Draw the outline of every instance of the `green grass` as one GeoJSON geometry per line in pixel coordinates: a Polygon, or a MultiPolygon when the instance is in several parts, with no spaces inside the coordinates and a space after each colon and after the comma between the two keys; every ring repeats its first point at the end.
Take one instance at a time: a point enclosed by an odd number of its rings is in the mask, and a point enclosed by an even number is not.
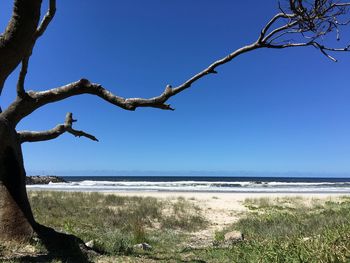
{"type": "Polygon", "coordinates": [[[251,210],[248,214],[230,227],[230,228],[216,234],[217,240],[221,240],[224,233],[234,229],[245,233],[245,241],[240,243],[234,244],[231,248],[223,249],[219,249],[211,248],[200,252],[207,262],[316,262],[350,262],[350,199],[345,199],[338,201],[328,201],[324,203],[315,201],[310,204],[304,204],[302,199],[282,199],[274,201],[270,199],[264,198],[265,199],[246,200],[245,205],[251,210]]]}
{"type": "Polygon", "coordinates": [[[183,238],[184,232],[186,233],[200,229],[205,227],[207,223],[204,219],[199,208],[195,206],[187,200],[180,198],[174,202],[166,200],[162,201],[158,199],[150,197],[125,197],[114,195],[107,195],[96,193],[83,193],[45,192],[31,192],[29,195],[35,217],[38,222],[52,227],[59,231],[75,235],[86,241],[94,240],[95,246],[99,251],[109,255],[130,255],[134,253],[133,245],[144,242],[150,243],[153,246],[162,247],[163,240],[167,240],[167,244],[176,247],[179,242],[179,238],[183,238]],[[181,234],[173,235],[172,231],[181,229],[181,234]]]}
{"type": "Polygon", "coordinates": [[[207,222],[204,219],[200,212],[200,208],[187,201],[186,199],[179,197],[176,202],[172,203],[172,211],[162,219],[161,226],[166,229],[180,229],[183,231],[196,231],[202,228],[204,228],[207,222]]]}
{"type": "MultiPolygon", "coordinates": [[[[198,201],[181,198],[173,199],[159,199],[148,197],[127,197],[89,193],[33,192],[29,194],[34,214],[38,222],[53,227],[57,230],[76,235],[86,242],[91,240],[95,240],[96,248],[102,252],[103,256],[96,258],[96,262],[211,262],[215,263],[232,262],[316,262],[350,262],[350,198],[346,197],[325,201],[315,199],[310,201],[300,198],[284,198],[272,199],[268,198],[254,199],[248,199],[243,203],[249,210],[235,223],[223,230],[218,230],[213,233],[213,245],[203,248],[194,248],[187,245],[192,232],[205,229],[208,225],[200,208],[194,204],[198,201]],[[233,230],[242,231],[246,240],[229,245],[224,242],[224,234],[233,230]],[[142,251],[133,248],[133,244],[147,242],[154,248],[150,251],[142,251]]],[[[4,248],[0,243],[0,255],[4,248]]]]}

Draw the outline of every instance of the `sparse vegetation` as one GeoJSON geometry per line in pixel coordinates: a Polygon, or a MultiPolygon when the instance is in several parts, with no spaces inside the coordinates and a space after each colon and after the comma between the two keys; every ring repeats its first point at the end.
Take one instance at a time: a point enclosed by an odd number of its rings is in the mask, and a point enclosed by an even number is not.
{"type": "Polygon", "coordinates": [[[108,195],[96,193],[87,193],[75,192],[71,193],[57,192],[30,192],[30,199],[35,216],[37,221],[55,228],[57,230],[76,235],[85,241],[94,240],[95,247],[100,251],[110,255],[131,254],[133,250],[133,245],[141,242],[157,243],[157,239],[153,236],[158,236],[160,232],[166,233],[168,230],[181,228],[187,232],[196,230],[205,226],[205,221],[199,208],[184,199],[179,199],[174,202],[163,200],[163,201],[150,197],[124,197],[116,195],[108,195]]]}
{"type": "MultiPolygon", "coordinates": [[[[312,200],[309,202],[301,198],[282,198],[278,199],[262,198],[260,199],[249,199],[245,201],[245,205],[251,210],[247,214],[229,228],[223,231],[216,233],[215,237],[217,241],[222,240],[225,233],[233,229],[239,230],[245,234],[245,241],[235,244],[229,249],[212,248],[199,252],[204,254],[205,261],[212,262],[313,262],[350,262],[350,202],[349,198],[344,198],[334,201],[330,200],[328,201],[312,200]]],[[[200,255],[196,251],[195,255],[200,255]]]]}
{"type": "MultiPolygon", "coordinates": [[[[35,215],[37,220],[58,230],[76,235],[85,241],[94,240],[94,248],[102,254],[92,260],[96,262],[218,262],[350,262],[350,197],[345,197],[332,200],[306,199],[290,197],[274,199],[269,198],[253,199],[248,199],[243,203],[250,210],[235,223],[223,230],[218,230],[213,233],[213,244],[207,247],[197,248],[188,245],[189,238],[193,238],[191,231],[204,230],[208,224],[203,215],[203,211],[195,204],[194,200],[182,198],[172,199],[159,199],[148,197],[130,197],[92,193],[34,192],[29,193],[35,215]],[[245,239],[229,245],[223,245],[226,233],[233,230],[244,232],[245,239]],[[135,244],[145,242],[153,246],[151,251],[134,248],[135,244]]],[[[46,249],[39,243],[35,243],[31,246],[15,249],[19,251],[39,253],[46,249]]],[[[10,254],[1,243],[0,248],[0,255],[10,254]]],[[[50,262],[62,262],[56,258],[50,262]]],[[[7,262],[21,262],[14,259],[7,262]]]]}
{"type": "Polygon", "coordinates": [[[162,228],[169,229],[179,229],[185,231],[196,231],[204,227],[207,223],[204,219],[200,212],[200,208],[187,201],[185,198],[179,197],[176,201],[172,203],[172,211],[161,220],[162,228]]]}

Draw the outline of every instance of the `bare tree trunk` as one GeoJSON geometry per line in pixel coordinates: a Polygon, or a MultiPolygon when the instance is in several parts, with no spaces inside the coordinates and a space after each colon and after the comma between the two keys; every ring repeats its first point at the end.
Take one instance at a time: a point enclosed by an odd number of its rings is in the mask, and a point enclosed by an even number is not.
{"type": "Polygon", "coordinates": [[[25,170],[23,164],[21,145],[17,133],[14,128],[7,120],[0,117],[0,190],[0,239],[5,240],[18,240],[30,238],[34,234],[33,227],[35,223],[26,192],[25,181],[25,170]]]}
{"type": "MultiPolygon", "coordinates": [[[[15,127],[24,118],[36,110],[45,105],[63,100],[70,97],[83,94],[88,94],[97,96],[109,103],[126,110],[135,110],[140,107],[151,107],[166,110],[174,110],[167,102],[173,96],[189,88],[198,81],[206,76],[217,73],[217,68],[231,61],[240,55],[261,48],[283,49],[293,47],[314,47],[331,60],[337,60],[328,53],[350,51],[350,45],[343,48],[336,48],[323,45],[323,38],[335,31],[337,40],[340,39],[340,28],[349,24],[340,22],[346,20],[350,3],[341,1],[297,1],[289,0],[289,7],[277,14],[263,27],[257,40],[236,50],[211,64],[179,85],[174,87],[168,84],[160,95],[149,98],[125,98],[114,94],[97,83],[84,79],[59,87],[43,91],[26,91],[25,81],[30,57],[37,40],[45,31],[55,14],[56,10],[56,0],[48,0],[49,8],[40,22],[40,15],[42,0],[13,0],[13,14],[5,30],[0,36],[0,95],[6,80],[13,71],[21,64],[17,85],[17,98],[3,113],[0,107],[0,240],[14,240],[30,238],[35,235],[40,238],[49,250],[53,251],[58,248],[76,254],[84,243],[76,237],[56,232],[35,222],[28,199],[25,186],[25,173],[21,148],[21,143],[28,142],[34,142],[54,139],[66,132],[78,137],[82,136],[97,141],[94,136],[83,131],[73,129],[72,125],[75,121],[71,113],[67,114],[65,122],[49,130],[36,132],[26,131],[16,132],[15,127]]],[[[81,262],[87,262],[85,256],[81,256],[81,262]]],[[[80,262],[76,259],[72,262],[80,262]]]]}

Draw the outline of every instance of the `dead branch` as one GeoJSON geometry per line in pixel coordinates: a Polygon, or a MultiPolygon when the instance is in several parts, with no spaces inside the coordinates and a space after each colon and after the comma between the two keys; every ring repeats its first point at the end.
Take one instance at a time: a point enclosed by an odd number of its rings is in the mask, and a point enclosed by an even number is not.
{"type": "MultiPolygon", "coordinates": [[[[168,110],[173,110],[170,104],[165,103],[173,96],[188,88],[197,81],[210,74],[215,74],[218,67],[229,62],[238,56],[251,51],[261,48],[271,48],[278,49],[311,46],[318,49],[322,54],[333,61],[337,61],[329,52],[349,51],[349,45],[343,48],[337,48],[325,46],[319,42],[319,38],[336,31],[337,39],[339,35],[339,28],[347,23],[338,22],[348,13],[347,7],[350,3],[333,2],[332,0],[317,0],[312,3],[308,1],[296,0],[298,1],[288,0],[289,4],[289,9],[280,7],[281,12],[275,16],[263,27],[257,40],[252,44],[239,48],[226,56],[216,61],[178,86],[174,87],[167,85],[165,89],[160,95],[150,98],[125,98],[114,94],[102,86],[101,84],[93,83],[86,79],[82,79],[67,85],[44,91],[31,91],[26,93],[26,97],[20,100],[17,100],[2,114],[13,120],[16,124],[23,118],[44,105],[62,100],[72,96],[87,94],[95,95],[114,105],[127,110],[134,110],[139,107],[150,107],[168,110]],[[295,40],[292,38],[297,35],[300,37],[295,40]],[[328,23],[328,27],[324,26],[328,23]]],[[[48,23],[54,14],[51,14],[49,21],[44,19],[39,28],[46,28],[48,23]]],[[[56,10],[53,5],[52,10],[56,10]]]]}
{"type": "Polygon", "coordinates": [[[9,76],[21,62],[27,54],[38,26],[40,18],[41,0],[13,0],[13,14],[7,25],[5,30],[0,35],[0,59],[1,63],[0,72],[0,96],[6,80],[9,76]]]}
{"type": "Polygon", "coordinates": [[[17,84],[17,96],[23,98],[26,94],[24,86],[26,76],[30,57],[32,54],[33,49],[38,38],[43,35],[43,34],[54,17],[56,10],[56,0],[49,0],[49,8],[47,12],[40,23],[34,34],[32,42],[30,47],[27,53],[23,58],[21,64],[21,68],[18,79],[17,84]]]}
{"type": "Polygon", "coordinates": [[[303,0],[289,0],[289,8],[283,8],[280,6],[281,13],[275,16],[262,31],[258,41],[263,45],[269,48],[277,48],[277,49],[293,47],[312,46],[319,50],[324,55],[332,61],[337,62],[337,59],[332,56],[329,52],[349,51],[349,46],[338,48],[328,47],[319,42],[327,35],[335,33],[336,40],[340,41],[341,27],[348,25],[350,21],[341,22],[349,12],[348,7],[350,6],[350,2],[345,2],[329,0],[301,1],[303,0]],[[286,21],[283,25],[270,30],[269,29],[273,27],[274,22],[281,19],[286,21]]]}
{"type": "Polygon", "coordinates": [[[66,132],[70,133],[75,136],[78,137],[85,137],[94,141],[98,141],[98,139],[94,136],[83,131],[76,130],[72,128],[73,123],[77,121],[73,119],[73,117],[72,113],[67,113],[65,121],[65,122],[66,123],[57,125],[56,127],[50,130],[44,131],[34,132],[36,131],[22,131],[18,132],[19,137],[21,143],[26,142],[34,142],[50,140],[54,139],[63,134],[66,132]]]}
{"type": "Polygon", "coordinates": [[[45,91],[37,92],[32,91],[27,93],[35,103],[34,107],[40,107],[44,105],[65,99],[69,97],[84,94],[90,94],[95,95],[114,105],[127,110],[134,110],[139,107],[150,107],[168,110],[174,110],[170,105],[165,103],[169,98],[188,88],[196,81],[210,74],[216,74],[217,72],[215,69],[219,66],[228,62],[237,56],[252,50],[260,48],[260,45],[254,43],[254,44],[246,46],[235,51],[222,59],[216,61],[203,70],[180,85],[172,88],[171,85],[167,85],[162,93],[158,96],[146,99],[147,98],[124,98],[116,95],[104,88],[101,84],[93,83],[86,79],[82,79],[76,82],[71,83],[64,86],[45,91]]]}
{"type": "Polygon", "coordinates": [[[40,36],[42,36],[45,31],[52,20],[53,19],[56,12],[56,0],[49,0],[49,7],[47,12],[43,18],[41,22],[36,31],[35,38],[36,41],[40,36]]]}
{"type": "Polygon", "coordinates": [[[22,98],[24,97],[26,92],[25,91],[24,85],[25,81],[25,78],[27,74],[28,65],[29,61],[29,56],[25,56],[22,61],[21,64],[21,68],[18,79],[17,84],[17,96],[22,98]]]}

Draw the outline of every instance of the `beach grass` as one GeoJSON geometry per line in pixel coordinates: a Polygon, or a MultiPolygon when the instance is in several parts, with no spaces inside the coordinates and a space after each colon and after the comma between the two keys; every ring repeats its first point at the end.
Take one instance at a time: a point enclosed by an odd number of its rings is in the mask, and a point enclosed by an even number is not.
{"type": "MultiPolygon", "coordinates": [[[[209,222],[204,211],[196,199],[176,198],[166,198],[123,196],[112,194],[35,191],[30,191],[29,195],[33,210],[37,221],[63,232],[76,235],[86,242],[94,240],[94,248],[102,254],[92,260],[98,262],[233,262],[350,262],[350,197],[339,197],[332,199],[307,199],[295,197],[246,199],[243,204],[248,210],[237,220],[223,229],[218,229],[212,234],[211,242],[205,246],[193,246],[193,238],[203,239],[202,232],[213,226],[213,222],[209,222]],[[244,235],[244,241],[225,242],[225,234],[231,231],[241,231],[244,235]],[[136,249],[133,245],[145,242],[153,247],[149,250],[136,249]]],[[[39,251],[43,252],[44,248],[37,243],[35,254],[39,251]]],[[[4,247],[0,244],[0,254],[6,252],[4,247]]],[[[21,262],[14,259],[9,262],[21,262]]],[[[62,262],[53,258],[53,262],[62,262]]]]}
{"type": "Polygon", "coordinates": [[[170,246],[176,246],[183,235],[189,232],[198,230],[205,227],[207,223],[200,210],[197,206],[183,198],[179,198],[174,200],[162,200],[152,197],[127,197],[110,194],[88,193],[74,192],[70,193],[58,192],[40,192],[31,192],[29,195],[33,211],[38,222],[52,227],[59,231],[75,235],[87,242],[93,240],[94,244],[94,248],[102,253],[110,255],[129,255],[134,253],[133,245],[140,243],[150,243],[152,246],[161,247],[164,240],[170,246]],[[174,235],[171,233],[181,231],[182,233],[178,235],[174,235]]]}
{"type": "Polygon", "coordinates": [[[342,198],[336,201],[325,201],[315,200],[307,201],[301,198],[282,198],[278,199],[262,198],[260,199],[249,199],[245,201],[245,205],[250,209],[248,213],[234,224],[220,233],[216,233],[218,239],[222,239],[224,233],[233,230],[238,230],[244,233],[245,237],[245,241],[234,244],[229,249],[211,248],[201,252],[204,258],[209,262],[319,262],[350,262],[350,198],[342,198]]]}

